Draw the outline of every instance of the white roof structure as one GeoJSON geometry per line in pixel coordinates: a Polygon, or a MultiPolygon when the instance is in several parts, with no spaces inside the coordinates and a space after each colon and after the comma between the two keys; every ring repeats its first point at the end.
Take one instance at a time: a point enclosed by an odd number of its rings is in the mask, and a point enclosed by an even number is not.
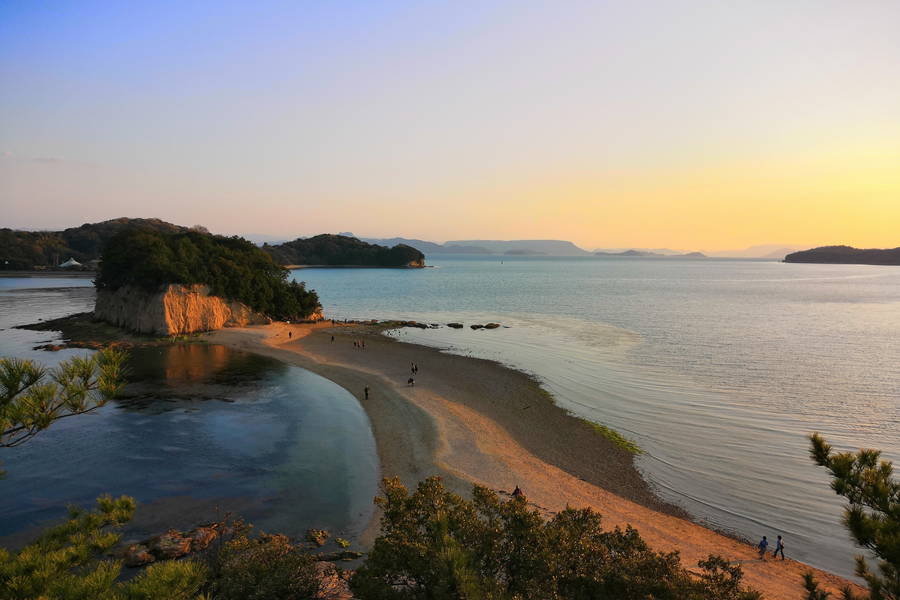
{"type": "Polygon", "coordinates": [[[77,261],[70,257],[69,260],[68,260],[63,263],[58,266],[62,268],[73,267],[82,266],[80,262],[77,261]]]}

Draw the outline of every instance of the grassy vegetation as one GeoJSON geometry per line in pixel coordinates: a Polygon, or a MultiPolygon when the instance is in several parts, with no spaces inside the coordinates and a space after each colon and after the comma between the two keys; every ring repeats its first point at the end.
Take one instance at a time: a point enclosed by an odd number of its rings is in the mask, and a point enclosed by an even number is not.
{"type": "Polygon", "coordinates": [[[633,441],[627,438],[618,432],[604,425],[584,419],[580,419],[587,425],[604,437],[619,447],[628,452],[635,455],[642,454],[643,450],[633,441]]]}

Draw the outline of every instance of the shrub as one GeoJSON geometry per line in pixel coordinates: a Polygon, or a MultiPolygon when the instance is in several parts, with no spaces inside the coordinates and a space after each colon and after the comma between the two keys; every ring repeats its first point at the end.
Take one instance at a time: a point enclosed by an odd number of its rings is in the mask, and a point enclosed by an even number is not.
{"type": "Polygon", "coordinates": [[[381,533],[367,559],[351,579],[351,589],[362,600],[451,599],[509,599],[532,600],[613,598],[617,599],[750,600],[760,596],[741,586],[742,570],[715,556],[701,562],[702,576],[694,576],[681,566],[678,553],[661,553],[650,550],[634,528],[602,530],[600,515],[589,509],[566,509],[547,521],[520,499],[501,501],[494,491],[475,485],[471,502],[445,490],[437,477],[422,481],[412,495],[395,478],[383,481],[384,497],[375,500],[383,509],[381,533]]]}
{"type": "Polygon", "coordinates": [[[211,557],[211,578],[207,589],[215,600],[300,600],[315,597],[321,585],[314,557],[292,544],[286,536],[263,533],[256,537],[249,536],[250,528],[237,522],[234,537],[223,543],[211,557]]]}
{"type": "Polygon", "coordinates": [[[93,512],[72,508],[67,521],[48,530],[35,541],[15,554],[0,548],[0,591],[4,600],[28,600],[39,598],[58,600],[82,600],[86,598],[101,598],[105,600],[131,600],[161,598],[172,600],[186,600],[196,597],[206,577],[206,568],[200,563],[189,561],[174,562],[168,561],[154,565],[129,582],[116,582],[121,570],[121,561],[102,560],[103,555],[119,542],[119,536],[114,530],[132,518],[135,508],[134,500],[125,496],[115,499],[101,495],[93,512]]]}

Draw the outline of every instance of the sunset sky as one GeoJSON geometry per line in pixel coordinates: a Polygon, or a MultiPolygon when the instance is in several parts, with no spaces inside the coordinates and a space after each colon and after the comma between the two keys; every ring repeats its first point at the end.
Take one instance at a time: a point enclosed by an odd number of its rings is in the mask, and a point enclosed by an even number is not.
{"type": "Polygon", "coordinates": [[[900,247],[900,1],[598,2],[15,2],[0,2],[0,227],[55,229],[121,216],[157,217],[184,225],[203,224],[214,232],[294,236],[343,231],[374,237],[399,235],[433,240],[541,238],[569,239],[584,247],[662,247],[713,250],[771,243],[900,247]]]}

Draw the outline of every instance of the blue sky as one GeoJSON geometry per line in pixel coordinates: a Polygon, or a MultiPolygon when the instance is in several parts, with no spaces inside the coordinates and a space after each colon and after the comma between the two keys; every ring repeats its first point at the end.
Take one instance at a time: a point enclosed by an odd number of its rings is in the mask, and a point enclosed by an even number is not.
{"type": "Polygon", "coordinates": [[[892,172],[900,151],[900,2],[799,2],[537,2],[419,3],[7,2],[0,5],[0,226],[56,228],[120,216],[155,216],[183,224],[201,223],[218,232],[293,235],[348,230],[364,235],[405,235],[432,239],[560,237],[589,246],[635,245],[721,248],[769,242],[888,244],[893,233],[884,222],[900,219],[900,178],[892,172]]]}

